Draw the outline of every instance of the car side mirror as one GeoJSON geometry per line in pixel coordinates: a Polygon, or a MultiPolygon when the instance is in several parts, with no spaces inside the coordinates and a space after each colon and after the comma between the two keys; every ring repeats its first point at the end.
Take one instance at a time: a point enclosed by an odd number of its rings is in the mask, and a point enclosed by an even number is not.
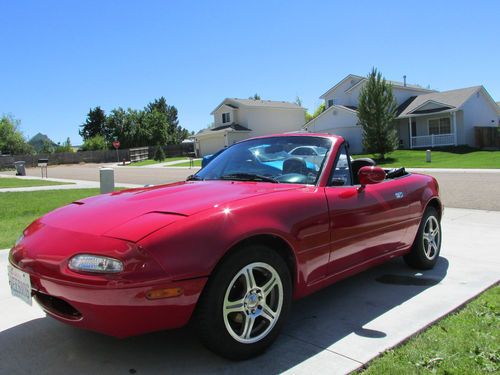
{"type": "Polygon", "coordinates": [[[358,176],[361,187],[358,190],[360,191],[364,189],[366,185],[379,183],[383,181],[386,177],[386,173],[382,168],[374,166],[363,166],[358,172],[358,176]]]}

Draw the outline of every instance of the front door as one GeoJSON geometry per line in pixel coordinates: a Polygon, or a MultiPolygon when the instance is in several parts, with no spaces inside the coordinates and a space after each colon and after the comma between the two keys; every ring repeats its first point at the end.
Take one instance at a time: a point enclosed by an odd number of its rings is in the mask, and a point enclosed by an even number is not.
{"type": "Polygon", "coordinates": [[[331,182],[325,189],[329,208],[331,235],[331,248],[328,273],[334,274],[377,257],[398,249],[404,246],[403,239],[408,223],[407,217],[408,213],[407,193],[402,179],[386,180],[377,184],[368,185],[362,190],[358,189],[361,185],[356,185],[352,178],[350,159],[346,147],[341,145],[334,170],[330,178],[331,182]]]}

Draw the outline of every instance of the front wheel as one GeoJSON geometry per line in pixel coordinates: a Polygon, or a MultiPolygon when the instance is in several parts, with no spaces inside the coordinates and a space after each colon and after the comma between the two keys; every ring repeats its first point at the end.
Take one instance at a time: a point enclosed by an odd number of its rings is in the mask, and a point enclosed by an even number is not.
{"type": "Polygon", "coordinates": [[[211,278],[200,300],[196,315],[200,335],[202,340],[209,349],[227,358],[239,360],[252,357],[264,351],[276,338],[290,308],[292,290],[290,273],[286,264],[282,257],[270,248],[264,246],[256,245],[239,249],[233,253],[220,264],[211,278]]]}
{"type": "Polygon", "coordinates": [[[411,249],[410,253],[404,256],[406,263],[412,267],[420,269],[432,269],[436,263],[440,252],[442,236],[441,233],[441,227],[438,213],[434,207],[428,207],[424,213],[417,235],[411,249]]]}

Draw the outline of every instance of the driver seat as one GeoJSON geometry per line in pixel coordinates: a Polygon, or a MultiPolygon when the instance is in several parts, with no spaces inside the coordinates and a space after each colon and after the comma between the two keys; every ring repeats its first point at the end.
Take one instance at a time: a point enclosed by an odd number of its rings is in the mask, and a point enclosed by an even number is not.
{"type": "Polygon", "coordinates": [[[286,159],[283,163],[283,174],[289,174],[293,173],[298,174],[307,175],[307,166],[305,160],[301,158],[297,157],[293,157],[286,159]]]}

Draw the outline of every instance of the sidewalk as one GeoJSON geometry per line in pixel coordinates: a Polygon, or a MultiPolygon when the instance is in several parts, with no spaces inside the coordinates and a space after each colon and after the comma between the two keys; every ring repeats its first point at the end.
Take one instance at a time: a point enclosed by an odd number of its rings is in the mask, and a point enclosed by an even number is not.
{"type": "Polygon", "coordinates": [[[294,302],[289,320],[277,342],[264,354],[250,361],[234,362],[218,357],[204,348],[190,328],[161,332],[120,340],[73,328],[46,317],[37,305],[30,307],[19,300],[10,296],[6,276],[7,251],[0,251],[0,367],[4,373],[29,373],[46,374],[131,373],[146,374],[167,373],[213,374],[226,373],[253,374],[257,368],[261,374],[289,373],[294,374],[342,374],[354,371],[386,350],[393,347],[459,307],[492,285],[499,281],[500,257],[497,246],[500,241],[500,212],[446,208],[443,220],[443,243],[441,255],[435,270],[420,272],[410,269],[399,259],[354,276],[301,300],[294,302]]]}
{"type": "Polygon", "coordinates": [[[439,173],[457,173],[461,174],[465,173],[476,174],[480,174],[484,173],[491,174],[500,174],[500,165],[498,169],[472,169],[438,168],[404,168],[410,172],[423,173],[430,173],[434,172],[439,173]]]}
{"type": "MultiPolygon", "coordinates": [[[[116,164],[110,166],[115,167],[135,168],[139,168],[142,169],[147,168],[167,168],[171,167],[182,168],[188,168],[189,170],[189,167],[176,167],[176,164],[180,164],[184,163],[189,162],[189,159],[184,159],[182,160],[177,160],[168,162],[164,162],[139,166],[128,165],[116,164]]],[[[193,161],[202,160],[199,158],[195,158],[197,159],[193,159],[193,161]]],[[[197,169],[200,167],[193,167],[192,169],[196,168],[197,169]]]]}
{"type": "MultiPolygon", "coordinates": [[[[31,191],[54,190],[80,189],[89,188],[100,188],[100,184],[98,181],[76,180],[71,179],[51,178],[43,178],[43,180],[48,181],[71,183],[68,185],[56,185],[38,186],[28,187],[6,188],[0,188],[0,193],[5,192],[24,192],[31,191]]],[[[8,177],[10,178],[15,177],[20,179],[33,180],[38,180],[42,179],[42,178],[33,176],[15,176],[4,174],[0,174],[0,178],[4,177],[8,177]]],[[[130,188],[141,187],[144,185],[120,183],[115,183],[116,187],[130,188]]]]}

